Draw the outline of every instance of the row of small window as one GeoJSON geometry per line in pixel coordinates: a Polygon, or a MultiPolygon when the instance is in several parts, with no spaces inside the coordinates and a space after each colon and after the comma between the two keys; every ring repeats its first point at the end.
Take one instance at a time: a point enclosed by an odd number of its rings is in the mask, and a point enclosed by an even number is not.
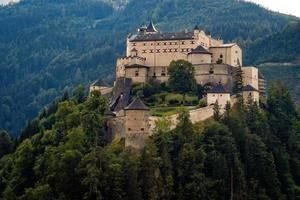
{"type": "MultiPolygon", "coordinates": [[[[131,131],[131,128],[128,128],[128,131],[131,131]]],[[[144,131],[144,128],[141,128],[141,131],[144,131]]]]}
{"type": "MultiPolygon", "coordinates": [[[[187,43],[183,41],[181,42],[161,42],[163,43],[157,42],[156,44],[157,46],[164,45],[176,45],[180,44],[184,45],[187,43]]],[[[190,44],[195,44],[195,42],[194,41],[190,41],[190,44]]],[[[147,46],[147,43],[143,43],[143,46],[147,46]]],[[[137,44],[138,43],[133,43],[133,46],[136,46],[137,44]]],[[[151,46],[155,45],[153,44],[155,43],[150,43],[151,46]]],[[[203,44],[204,46],[204,43],[203,44]]]]}
{"type": "MultiPolygon", "coordinates": [[[[166,72],[164,71],[162,71],[161,76],[166,76],[166,72]]],[[[135,76],[138,77],[139,76],[139,72],[137,71],[135,71],[135,76]]],[[[155,74],[154,72],[153,77],[156,77],[156,73],[155,74]]]]}
{"type": "MultiPolygon", "coordinates": [[[[162,49],[152,50],[154,49],[149,50],[148,54],[149,53],[154,53],[156,50],[156,53],[164,53],[177,52],[181,52],[179,51],[184,52],[189,52],[193,49],[186,48],[184,48],[180,50],[178,49],[162,49]]],[[[147,53],[147,50],[142,50],[142,53],[147,53]]]]}

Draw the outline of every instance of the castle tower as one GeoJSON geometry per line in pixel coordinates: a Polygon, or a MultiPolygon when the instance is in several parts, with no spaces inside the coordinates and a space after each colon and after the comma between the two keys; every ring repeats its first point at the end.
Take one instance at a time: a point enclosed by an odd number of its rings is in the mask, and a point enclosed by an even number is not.
{"type": "Polygon", "coordinates": [[[144,147],[146,139],[149,137],[149,108],[143,103],[141,99],[137,97],[125,108],[125,146],[128,147],[132,147],[136,149],[140,149],[144,147]]]}
{"type": "Polygon", "coordinates": [[[151,20],[148,26],[147,25],[146,34],[153,34],[158,32],[153,23],[152,20],[151,20]]]}
{"type": "Polygon", "coordinates": [[[243,93],[242,91],[243,96],[243,100],[246,104],[248,102],[249,98],[252,98],[253,101],[257,103],[259,103],[259,91],[256,89],[251,85],[247,85],[243,87],[243,93]]]}
{"type": "Polygon", "coordinates": [[[231,100],[230,96],[230,92],[225,89],[221,84],[218,84],[218,85],[214,87],[210,90],[207,93],[207,103],[208,105],[212,105],[216,103],[217,100],[221,109],[225,109],[227,102],[230,102],[231,100]]]}
{"type": "Polygon", "coordinates": [[[188,61],[192,63],[194,65],[202,64],[207,63],[211,63],[212,53],[211,53],[202,46],[200,45],[194,49],[190,52],[188,54],[188,61]]]}
{"type": "Polygon", "coordinates": [[[102,95],[105,95],[111,92],[112,91],[112,87],[110,86],[101,79],[96,80],[94,83],[93,82],[90,86],[90,94],[95,91],[97,91],[101,92],[102,95]]]}

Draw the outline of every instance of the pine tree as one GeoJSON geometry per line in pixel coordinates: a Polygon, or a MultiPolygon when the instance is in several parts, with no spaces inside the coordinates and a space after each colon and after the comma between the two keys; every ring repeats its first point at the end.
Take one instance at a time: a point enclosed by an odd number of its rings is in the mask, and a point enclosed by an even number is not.
{"type": "Polygon", "coordinates": [[[142,195],[143,199],[146,200],[154,200],[159,199],[159,195],[161,195],[157,192],[159,191],[158,185],[162,185],[159,181],[161,180],[159,168],[158,163],[158,158],[157,151],[156,147],[152,141],[149,141],[146,146],[142,153],[141,160],[141,169],[139,178],[141,187],[142,195]]]}
{"type": "Polygon", "coordinates": [[[243,74],[241,66],[239,65],[240,66],[234,67],[233,72],[234,73],[233,80],[233,93],[237,95],[238,96],[240,96],[242,92],[243,88],[243,74]]]}
{"type": "Polygon", "coordinates": [[[203,170],[203,163],[198,163],[196,157],[196,153],[192,144],[188,143],[184,144],[178,156],[178,162],[179,166],[177,168],[177,186],[178,188],[176,189],[177,197],[176,199],[181,200],[181,199],[185,200],[196,199],[205,199],[206,195],[205,182],[205,177],[202,170],[203,170]]]}
{"type": "Polygon", "coordinates": [[[142,197],[141,189],[138,180],[139,164],[138,160],[134,154],[135,153],[130,153],[129,151],[125,151],[122,155],[122,160],[123,164],[122,168],[123,178],[123,189],[125,194],[123,199],[132,200],[140,200],[142,197]]]}
{"type": "Polygon", "coordinates": [[[220,122],[222,117],[221,116],[220,107],[218,101],[219,100],[217,100],[214,105],[213,109],[214,113],[213,117],[215,121],[220,122]]]}

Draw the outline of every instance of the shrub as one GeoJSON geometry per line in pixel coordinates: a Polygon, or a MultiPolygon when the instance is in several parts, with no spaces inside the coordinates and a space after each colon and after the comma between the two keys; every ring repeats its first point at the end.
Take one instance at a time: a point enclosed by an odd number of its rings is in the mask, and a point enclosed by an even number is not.
{"type": "Polygon", "coordinates": [[[200,108],[205,107],[207,106],[207,102],[205,98],[204,98],[200,100],[199,99],[199,104],[198,105],[200,108]]]}

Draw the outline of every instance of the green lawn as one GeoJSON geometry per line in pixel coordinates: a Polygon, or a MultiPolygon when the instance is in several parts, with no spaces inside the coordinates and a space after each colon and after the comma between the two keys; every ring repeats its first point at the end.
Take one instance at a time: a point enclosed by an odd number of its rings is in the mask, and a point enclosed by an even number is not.
{"type": "Polygon", "coordinates": [[[172,115],[177,114],[178,110],[179,110],[180,106],[176,107],[154,107],[150,108],[150,115],[155,116],[163,117],[172,115]]]}

